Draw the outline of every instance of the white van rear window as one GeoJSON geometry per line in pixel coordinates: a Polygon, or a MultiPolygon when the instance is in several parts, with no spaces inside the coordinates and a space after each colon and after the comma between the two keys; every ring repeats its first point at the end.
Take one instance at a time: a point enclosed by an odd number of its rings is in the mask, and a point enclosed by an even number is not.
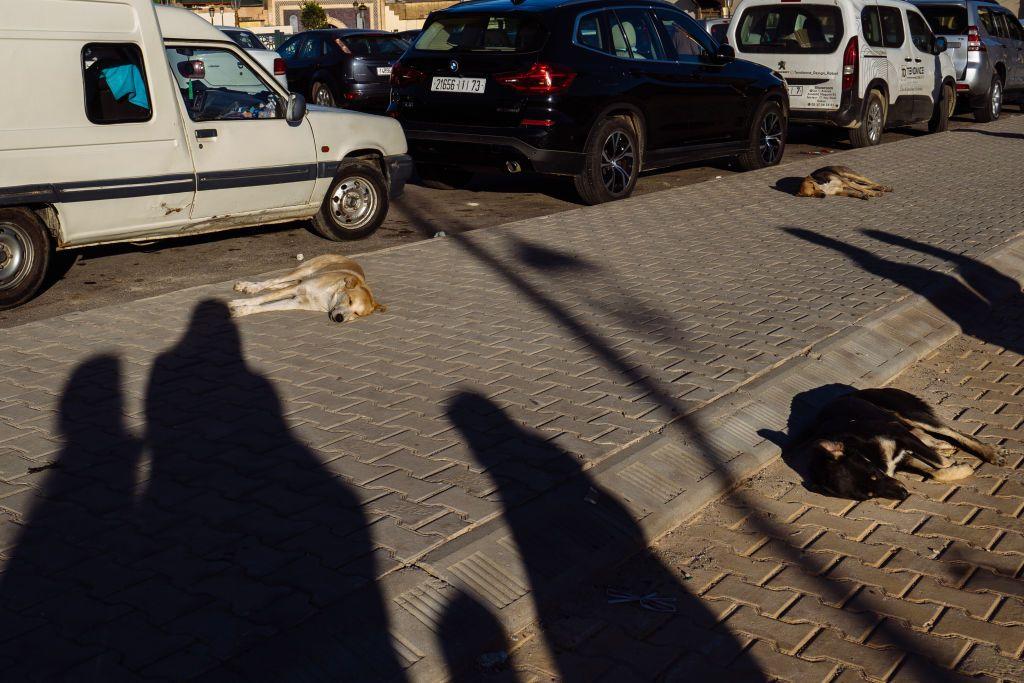
{"type": "Polygon", "coordinates": [[[93,124],[115,124],[147,121],[151,118],[152,109],[141,52],[138,46],[131,44],[87,44],[82,51],[82,61],[86,115],[93,124]]]}
{"type": "Polygon", "coordinates": [[[834,52],[838,48],[843,32],[843,25],[840,9],[835,6],[802,4],[795,4],[758,6],[747,9],[741,17],[737,34],[738,49],[743,52],[754,53],[787,54],[825,54],[834,52]]]}

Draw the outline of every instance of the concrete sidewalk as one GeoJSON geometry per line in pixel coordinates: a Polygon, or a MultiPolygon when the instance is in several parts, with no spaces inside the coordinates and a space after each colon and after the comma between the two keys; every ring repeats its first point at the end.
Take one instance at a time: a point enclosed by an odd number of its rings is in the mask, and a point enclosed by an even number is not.
{"type": "MultiPolygon", "coordinates": [[[[982,299],[945,272],[962,271],[975,290],[1005,292],[1007,282],[975,263],[984,256],[1012,278],[1024,272],[1014,243],[1024,211],[1017,157],[1024,148],[1024,122],[1010,121],[828,157],[897,188],[895,194],[873,201],[795,199],[773,187],[781,178],[803,176],[822,159],[369,255],[360,259],[388,312],[344,327],[310,314],[271,314],[231,322],[218,300],[230,296],[227,283],[13,328],[0,338],[0,563],[0,666],[17,678],[193,677],[281,680],[289,674],[314,679],[440,678],[451,663],[544,614],[535,607],[592,568],[636,549],[769,457],[774,448],[758,431],[785,428],[794,395],[822,384],[881,380],[950,337],[982,299]],[[967,169],[986,169],[985,185],[971,189],[967,169]]],[[[420,230],[443,230],[423,205],[420,230]]]]}

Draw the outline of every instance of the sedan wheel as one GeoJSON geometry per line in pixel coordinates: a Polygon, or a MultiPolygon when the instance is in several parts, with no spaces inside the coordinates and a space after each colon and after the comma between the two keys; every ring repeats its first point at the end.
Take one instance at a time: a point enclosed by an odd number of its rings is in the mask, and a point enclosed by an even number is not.
{"type": "Polygon", "coordinates": [[[605,141],[602,152],[601,173],[605,187],[610,194],[621,194],[631,182],[635,163],[635,153],[632,141],[621,131],[614,131],[605,141]]]}

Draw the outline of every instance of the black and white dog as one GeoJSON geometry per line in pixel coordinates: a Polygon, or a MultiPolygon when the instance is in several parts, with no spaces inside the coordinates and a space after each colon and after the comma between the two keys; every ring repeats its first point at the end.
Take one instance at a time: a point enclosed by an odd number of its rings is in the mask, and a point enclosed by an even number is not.
{"type": "Polygon", "coordinates": [[[963,434],[944,423],[924,401],[907,392],[891,388],[860,390],[833,400],[822,411],[804,447],[810,451],[810,474],[812,482],[824,493],[840,497],[861,500],[877,497],[903,500],[910,494],[894,476],[897,466],[922,471],[938,481],[953,481],[969,476],[973,471],[969,465],[953,463],[949,456],[959,448],[986,462],[1001,465],[1006,461],[997,449],[970,436],[963,434]]]}

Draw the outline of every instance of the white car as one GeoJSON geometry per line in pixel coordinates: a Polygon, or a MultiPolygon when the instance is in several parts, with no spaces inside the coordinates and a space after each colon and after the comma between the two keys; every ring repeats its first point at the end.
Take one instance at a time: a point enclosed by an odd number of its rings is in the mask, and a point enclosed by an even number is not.
{"type": "Polygon", "coordinates": [[[28,301],[44,284],[54,251],[96,244],[158,239],[308,218],[317,234],[332,240],[356,239],[375,231],[386,217],[390,199],[400,193],[413,168],[402,127],[392,118],[305,105],[302,95],[290,94],[238,45],[193,12],[141,0],[48,0],[41,8],[6,2],[0,10],[0,54],[19,54],[25,61],[5,76],[18,105],[7,108],[0,131],[0,311],[28,301]]]}
{"type": "Polygon", "coordinates": [[[956,73],[943,36],[934,36],[926,20],[914,6],[901,0],[838,0],[811,2],[800,0],[741,0],[728,27],[728,41],[739,57],[773,68],[786,80],[790,104],[790,122],[848,127],[852,144],[858,147],[878,144],[885,128],[927,121],[932,132],[945,130],[956,103],[956,73]]]}
{"type": "Polygon", "coordinates": [[[286,72],[286,64],[278,52],[268,49],[264,45],[254,33],[245,29],[238,28],[222,27],[221,30],[233,41],[255,58],[257,62],[276,78],[287,91],[289,87],[286,72]]]}

